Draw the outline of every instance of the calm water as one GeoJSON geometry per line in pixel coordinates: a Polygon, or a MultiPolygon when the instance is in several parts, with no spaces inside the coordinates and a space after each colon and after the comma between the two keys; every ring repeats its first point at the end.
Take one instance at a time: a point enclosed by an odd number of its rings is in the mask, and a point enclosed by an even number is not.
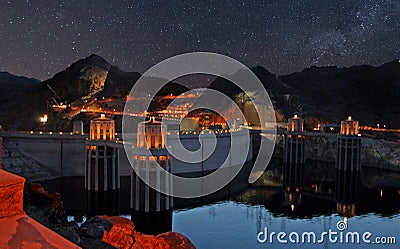
{"type": "MultiPolygon", "coordinates": [[[[257,241],[257,234],[266,227],[269,232],[298,232],[311,231],[318,235],[325,231],[332,229],[332,231],[339,231],[336,227],[337,222],[344,219],[335,213],[315,215],[308,217],[292,217],[282,214],[276,214],[263,205],[235,202],[237,201],[225,201],[218,203],[180,211],[175,211],[173,218],[173,230],[184,234],[189,237],[194,244],[199,248],[289,248],[293,247],[300,248],[371,248],[377,248],[376,244],[367,245],[361,244],[330,243],[328,239],[323,243],[319,244],[292,244],[294,243],[282,244],[277,242],[275,237],[273,243],[266,243],[262,244],[257,241]]],[[[362,233],[369,230],[374,236],[396,236],[399,240],[400,217],[399,213],[388,216],[382,216],[382,214],[370,213],[355,216],[348,219],[347,226],[347,231],[356,231],[362,233]]],[[[386,245],[379,248],[399,248],[399,241],[395,245],[386,245]]]]}
{"type": "MultiPolygon", "coordinates": [[[[347,227],[343,232],[357,232],[362,236],[364,232],[371,232],[372,236],[369,238],[372,242],[376,236],[395,237],[397,244],[388,245],[364,244],[360,236],[361,244],[331,243],[326,235],[323,243],[309,244],[278,243],[275,235],[273,242],[259,243],[256,235],[267,228],[268,234],[272,232],[298,233],[301,241],[302,232],[314,232],[319,240],[322,232],[331,230],[338,233],[337,223],[344,220],[343,214],[339,215],[338,205],[331,188],[327,185],[325,193],[314,193],[310,191],[296,192],[291,195],[281,187],[269,188],[248,188],[238,194],[225,193],[225,197],[220,195],[217,202],[212,198],[198,200],[188,203],[181,200],[176,202],[178,207],[191,206],[187,208],[180,208],[155,217],[152,213],[146,217],[142,214],[137,214],[130,211],[129,206],[129,188],[120,189],[117,199],[110,198],[119,204],[111,205],[91,204],[96,210],[87,210],[82,178],[66,178],[42,183],[50,192],[55,191],[61,192],[65,208],[70,220],[85,220],[87,214],[105,213],[113,215],[118,214],[133,219],[138,230],[148,233],[158,233],[171,230],[179,232],[185,235],[199,248],[348,248],[400,248],[400,193],[398,189],[382,189],[368,190],[362,189],[358,191],[355,209],[345,214],[348,218],[347,227]]],[[[128,184],[130,179],[123,179],[120,185],[128,184]]]]}

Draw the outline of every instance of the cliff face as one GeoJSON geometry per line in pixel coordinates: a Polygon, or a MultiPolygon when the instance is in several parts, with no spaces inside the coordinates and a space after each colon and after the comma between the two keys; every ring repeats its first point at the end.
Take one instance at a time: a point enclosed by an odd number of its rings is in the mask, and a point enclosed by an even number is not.
{"type": "MultiPolygon", "coordinates": [[[[378,67],[366,66],[355,66],[348,68],[326,67],[314,67],[306,69],[301,72],[283,76],[276,76],[261,67],[250,68],[261,81],[273,101],[274,107],[277,112],[287,118],[297,113],[307,118],[306,122],[308,126],[312,121],[333,122],[338,122],[348,115],[352,115],[364,125],[374,125],[381,123],[396,127],[400,121],[400,81],[400,62],[396,60],[378,67]]],[[[233,98],[241,91],[228,81],[218,78],[209,87],[223,92],[233,98]]]]}
{"type": "Polygon", "coordinates": [[[102,90],[98,95],[102,97],[102,96],[115,97],[122,97],[128,94],[135,83],[140,77],[140,73],[134,72],[125,72],[121,70],[116,66],[112,66],[109,71],[102,90]]]}
{"type": "Polygon", "coordinates": [[[82,98],[88,98],[92,96],[103,89],[104,87],[108,72],[112,66],[109,63],[99,56],[95,55],[91,55],[72,64],[65,70],[57,74],[52,78],[42,82],[43,87],[46,88],[54,95],[55,99],[61,102],[66,102],[70,103],[82,98]]]}

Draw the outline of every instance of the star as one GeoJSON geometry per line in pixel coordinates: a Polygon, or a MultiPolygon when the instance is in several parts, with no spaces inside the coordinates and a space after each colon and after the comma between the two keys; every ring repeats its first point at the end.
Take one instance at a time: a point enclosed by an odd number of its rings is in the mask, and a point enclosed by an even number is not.
{"type": "Polygon", "coordinates": [[[400,43],[400,2],[393,0],[379,2],[369,1],[351,1],[313,2],[302,0],[293,2],[285,1],[200,1],[194,2],[157,0],[132,2],[99,0],[95,2],[73,0],[52,2],[28,1],[23,2],[9,1],[3,4],[0,19],[0,53],[3,57],[0,61],[0,68],[9,72],[43,80],[66,68],[70,64],[93,53],[103,57],[123,70],[143,72],[156,63],[171,56],[192,51],[209,51],[224,54],[240,60],[248,66],[261,65],[277,75],[289,74],[312,66],[326,66],[333,65],[341,67],[362,64],[379,65],[400,57],[399,47],[400,43]],[[46,67],[41,63],[46,59],[46,67]]]}

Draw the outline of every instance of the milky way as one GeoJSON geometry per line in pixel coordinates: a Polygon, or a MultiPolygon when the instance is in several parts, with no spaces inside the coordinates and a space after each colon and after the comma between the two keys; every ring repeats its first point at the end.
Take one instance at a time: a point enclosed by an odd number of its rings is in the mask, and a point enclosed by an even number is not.
{"type": "Polygon", "coordinates": [[[93,1],[72,0],[68,1],[0,1],[0,71],[7,71],[16,74],[45,80],[78,59],[86,57],[94,52],[124,70],[142,72],[159,61],[177,54],[194,51],[210,51],[225,54],[241,61],[249,66],[260,65],[277,74],[285,74],[313,66],[347,66],[363,64],[378,65],[400,57],[400,1],[247,1],[107,1],[103,0],[93,1]]]}

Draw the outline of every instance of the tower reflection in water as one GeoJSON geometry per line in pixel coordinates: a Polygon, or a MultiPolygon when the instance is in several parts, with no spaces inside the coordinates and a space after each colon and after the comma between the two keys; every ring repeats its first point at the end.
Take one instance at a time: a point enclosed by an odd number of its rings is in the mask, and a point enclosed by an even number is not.
{"type": "Polygon", "coordinates": [[[129,201],[125,201],[121,200],[122,195],[124,198],[128,195],[125,193],[121,195],[120,191],[116,190],[114,191],[86,191],[85,201],[85,214],[87,219],[97,215],[111,215],[109,216],[124,214],[130,214],[136,230],[142,233],[155,235],[172,230],[172,221],[173,213],[171,209],[157,212],[136,211],[129,208],[129,201]]]}
{"type": "Polygon", "coordinates": [[[138,130],[137,148],[134,154],[134,164],[135,172],[132,169],[131,180],[124,186],[129,187],[129,182],[131,186],[129,194],[121,193],[120,182],[120,163],[118,150],[122,149],[121,145],[115,138],[114,120],[107,118],[103,115],[100,118],[91,120],[90,129],[90,138],[87,142],[85,181],[86,196],[85,203],[86,215],[88,218],[98,215],[118,215],[121,213],[131,213],[131,218],[134,223],[137,230],[144,233],[151,234],[157,234],[172,230],[172,210],[173,202],[172,197],[162,194],[157,191],[152,189],[138,177],[137,173],[147,180],[156,180],[157,186],[162,184],[169,188],[172,186],[169,177],[162,177],[157,162],[160,166],[169,171],[171,170],[170,156],[165,148],[166,132],[166,124],[153,120],[139,123],[138,130]],[[130,206],[125,204],[130,201],[130,206]],[[151,154],[147,154],[150,149],[151,154]],[[121,200],[119,196],[124,196],[121,200]]]}
{"type": "Polygon", "coordinates": [[[336,175],[336,186],[335,197],[337,204],[336,203],[337,209],[337,213],[341,216],[347,219],[348,218],[355,216],[356,205],[358,201],[359,187],[360,171],[351,171],[337,170],[336,175]]]}
{"type": "Polygon", "coordinates": [[[335,198],[337,202],[337,213],[344,217],[346,223],[348,218],[355,216],[356,206],[358,200],[361,170],[360,154],[361,140],[358,121],[353,120],[349,116],[348,119],[341,122],[341,129],[338,138],[338,152],[336,166],[335,194],[335,198]]]}
{"type": "Polygon", "coordinates": [[[304,182],[303,178],[304,172],[304,164],[305,160],[304,153],[304,149],[305,137],[303,136],[304,126],[304,120],[295,115],[288,120],[288,124],[287,131],[285,135],[285,148],[284,155],[283,178],[283,186],[285,190],[285,201],[293,212],[296,206],[300,206],[301,202],[301,192],[303,188],[304,182]]]}
{"type": "Polygon", "coordinates": [[[119,163],[119,155],[118,151],[120,146],[115,137],[115,122],[103,114],[98,118],[91,120],[90,125],[90,138],[86,142],[85,184],[85,208],[87,218],[98,214],[117,215],[118,211],[120,181],[119,172],[120,168],[119,163]]]}
{"type": "Polygon", "coordinates": [[[141,179],[145,179],[149,182],[152,181],[157,187],[164,186],[167,191],[172,191],[172,181],[171,177],[162,173],[160,167],[169,172],[172,170],[171,157],[166,147],[167,131],[167,123],[157,121],[152,117],[148,122],[142,122],[138,124],[137,141],[137,147],[134,151],[133,166],[131,173],[131,182],[130,205],[132,211],[131,218],[134,223],[137,230],[144,233],[151,234],[157,234],[172,230],[172,214],[173,200],[172,196],[161,193],[153,189],[141,179]]]}
{"type": "Polygon", "coordinates": [[[119,190],[100,191],[96,191],[86,190],[85,197],[85,205],[86,217],[89,218],[98,215],[108,215],[112,216],[115,215],[119,215],[119,190]]]}
{"type": "Polygon", "coordinates": [[[131,214],[131,218],[135,225],[136,230],[146,234],[151,234],[155,235],[166,232],[172,231],[172,222],[173,214],[172,210],[166,210],[157,212],[153,212],[137,211],[133,210],[131,214]]]}

